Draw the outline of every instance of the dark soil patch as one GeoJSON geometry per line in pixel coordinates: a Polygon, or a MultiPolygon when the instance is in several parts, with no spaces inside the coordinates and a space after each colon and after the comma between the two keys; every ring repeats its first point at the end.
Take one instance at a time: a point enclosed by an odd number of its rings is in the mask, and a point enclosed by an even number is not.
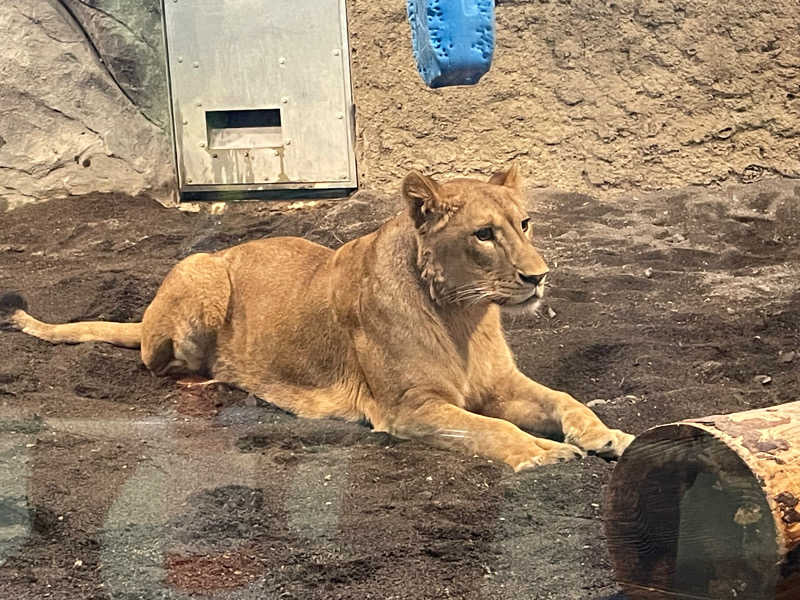
{"type": "MultiPolygon", "coordinates": [[[[290,598],[347,599],[596,599],[618,597],[600,522],[602,489],[614,466],[595,457],[515,475],[496,463],[374,433],[362,425],[298,419],[228,386],[188,387],[153,376],[140,366],[137,352],[96,344],[56,347],[16,332],[0,333],[0,596],[23,599],[290,598]]],[[[604,202],[582,195],[540,193],[531,199],[539,244],[553,271],[549,304],[538,317],[508,319],[507,330],[522,369],[542,383],[563,389],[584,400],[602,399],[596,410],[608,423],[636,432],[664,422],[797,400],[799,358],[786,362],[780,358],[800,350],[799,184],[776,180],[714,192],[702,189],[604,202]],[[770,375],[770,385],[760,384],[757,375],[770,375]]],[[[167,270],[182,256],[268,235],[298,235],[333,246],[371,230],[401,207],[394,199],[363,192],[350,200],[296,209],[269,204],[236,205],[222,215],[183,213],[130,197],[98,196],[28,206],[0,216],[0,290],[24,290],[33,314],[50,321],[93,319],[138,320],[167,270]]]]}

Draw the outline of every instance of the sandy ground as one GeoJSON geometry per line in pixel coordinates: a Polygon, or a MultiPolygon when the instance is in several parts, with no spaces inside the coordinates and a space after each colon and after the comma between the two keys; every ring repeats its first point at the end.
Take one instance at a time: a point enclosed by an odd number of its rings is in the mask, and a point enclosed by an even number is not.
{"type": "MultiPolygon", "coordinates": [[[[21,599],[255,598],[298,599],[524,599],[593,600],[620,598],[603,538],[601,495],[614,465],[594,457],[516,475],[499,464],[373,433],[364,426],[339,422],[299,420],[237,390],[219,386],[184,392],[171,380],[152,377],[139,363],[137,352],[99,344],[53,346],[20,333],[2,331],[0,341],[0,597],[21,599]]],[[[797,400],[800,341],[800,181],[770,180],[718,190],[695,188],[612,200],[542,191],[530,195],[538,242],[553,271],[553,286],[541,315],[507,321],[508,334],[523,370],[538,380],[591,402],[608,423],[637,433],[658,423],[797,400]]],[[[394,196],[363,192],[350,199],[297,209],[269,204],[236,205],[223,215],[183,213],[140,199],[108,195],[64,200],[24,207],[0,217],[0,290],[23,290],[35,315],[53,321],[96,319],[137,320],[169,267],[185,255],[270,235],[298,235],[333,246],[372,229],[400,207],[394,196]]]]}

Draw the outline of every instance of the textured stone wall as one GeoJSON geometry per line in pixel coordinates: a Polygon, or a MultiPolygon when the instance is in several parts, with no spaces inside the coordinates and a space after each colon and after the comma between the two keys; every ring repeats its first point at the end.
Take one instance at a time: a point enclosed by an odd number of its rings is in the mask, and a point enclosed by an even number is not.
{"type": "Polygon", "coordinates": [[[109,74],[130,102],[137,106],[143,115],[157,126],[165,129],[169,126],[167,81],[166,77],[160,0],[61,0],[61,4],[71,13],[103,60],[109,74]]]}
{"type": "Polygon", "coordinates": [[[368,1],[350,0],[361,173],[371,186],[395,181],[412,166],[438,173],[489,171],[495,165],[518,159],[532,184],[600,194],[755,180],[770,175],[800,176],[800,4],[795,0],[497,0],[497,45],[492,69],[476,87],[424,90],[412,64],[403,0],[368,1]]]}
{"type": "Polygon", "coordinates": [[[166,113],[165,83],[162,64],[152,58],[160,54],[160,42],[147,41],[146,35],[158,40],[157,0],[141,2],[94,0],[5,0],[0,6],[0,134],[0,210],[28,202],[93,192],[119,191],[131,194],[146,193],[166,198],[173,177],[169,141],[162,129],[166,113]],[[136,7],[129,25],[109,11],[115,6],[136,7]],[[126,38],[142,40],[139,47],[133,47],[126,38]],[[142,16],[155,14],[149,24],[142,16]]]}
{"type": "MultiPolygon", "coordinates": [[[[497,0],[497,45],[493,68],[476,87],[425,89],[414,67],[404,0],[348,0],[358,135],[358,160],[362,187],[392,187],[412,167],[434,174],[487,173],[511,160],[518,160],[532,185],[605,195],[685,186],[754,181],[767,176],[800,176],[800,4],[795,0],[557,0],[497,0]]],[[[0,9],[0,171],[0,210],[43,199],[103,190],[168,197],[174,181],[170,143],[166,131],[168,119],[159,0],[3,0],[0,9]]]]}

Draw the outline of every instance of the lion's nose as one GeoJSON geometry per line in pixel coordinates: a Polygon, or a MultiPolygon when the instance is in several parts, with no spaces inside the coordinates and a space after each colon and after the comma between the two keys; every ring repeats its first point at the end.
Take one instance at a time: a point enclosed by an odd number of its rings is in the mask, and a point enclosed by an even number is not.
{"type": "Polygon", "coordinates": [[[543,284],[547,276],[548,272],[537,274],[524,274],[521,270],[518,274],[519,279],[524,283],[529,285],[536,286],[543,284]]]}

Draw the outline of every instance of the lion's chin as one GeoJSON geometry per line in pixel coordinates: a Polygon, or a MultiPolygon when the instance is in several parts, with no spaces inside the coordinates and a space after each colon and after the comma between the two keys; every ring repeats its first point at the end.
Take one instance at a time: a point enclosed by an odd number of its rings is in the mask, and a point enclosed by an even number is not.
{"type": "Polygon", "coordinates": [[[537,312],[541,306],[542,298],[535,292],[520,302],[512,303],[505,303],[501,304],[501,308],[505,313],[517,315],[524,314],[533,314],[537,312]]]}

